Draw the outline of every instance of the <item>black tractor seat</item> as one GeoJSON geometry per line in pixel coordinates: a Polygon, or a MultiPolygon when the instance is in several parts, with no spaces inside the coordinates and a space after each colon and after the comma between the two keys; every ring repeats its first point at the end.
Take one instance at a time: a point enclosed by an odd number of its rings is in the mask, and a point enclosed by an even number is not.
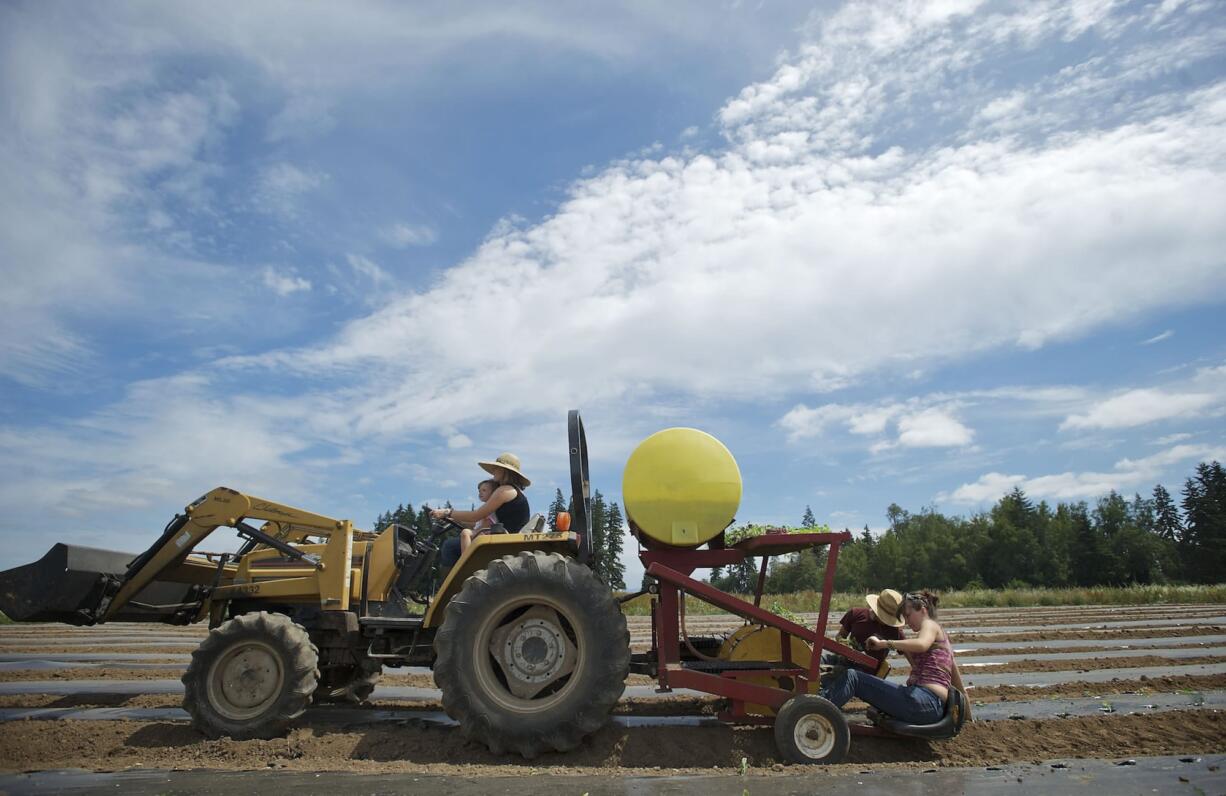
{"type": "Polygon", "coordinates": [[[935,723],[924,725],[908,724],[883,713],[877,713],[875,723],[884,730],[896,735],[934,740],[950,739],[959,734],[966,719],[967,707],[967,700],[964,693],[950,686],[943,718],[935,723]]]}

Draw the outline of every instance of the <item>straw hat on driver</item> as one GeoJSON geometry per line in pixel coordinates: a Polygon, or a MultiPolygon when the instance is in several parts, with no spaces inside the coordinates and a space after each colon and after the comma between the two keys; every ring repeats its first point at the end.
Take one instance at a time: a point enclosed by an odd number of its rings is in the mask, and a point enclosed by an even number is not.
{"type": "Polygon", "coordinates": [[[496,468],[500,468],[514,474],[518,479],[521,489],[530,486],[531,481],[521,470],[521,463],[519,458],[511,453],[507,452],[501,454],[493,461],[478,461],[479,466],[491,474],[497,476],[496,468]]]}
{"type": "Polygon", "coordinates": [[[901,627],[905,621],[899,616],[899,611],[902,601],[902,594],[892,589],[885,589],[878,595],[866,595],[866,601],[868,605],[882,624],[893,627],[901,627]]]}

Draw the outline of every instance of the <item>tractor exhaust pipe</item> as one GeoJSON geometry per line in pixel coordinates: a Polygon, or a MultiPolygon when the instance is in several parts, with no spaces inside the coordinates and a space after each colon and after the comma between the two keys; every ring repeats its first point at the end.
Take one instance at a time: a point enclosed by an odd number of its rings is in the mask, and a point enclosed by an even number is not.
{"type": "MultiPolygon", "coordinates": [[[[92,625],[98,621],[99,609],[124,577],[133,558],[132,554],[57,543],[38,561],[0,572],[0,612],[17,622],[57,622],[75,625],[92,625]]],[[[144,588],[136,597],[141,606],[128,603],[110,621],[159,622],[173,621],[175,604],[188,602],[194,587],[184,584],[155,581],[144,588]]]]}

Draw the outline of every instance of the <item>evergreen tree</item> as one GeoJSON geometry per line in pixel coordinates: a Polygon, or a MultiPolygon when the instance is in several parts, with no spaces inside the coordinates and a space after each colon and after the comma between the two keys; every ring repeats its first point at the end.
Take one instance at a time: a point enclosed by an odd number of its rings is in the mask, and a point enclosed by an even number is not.
{"type": "Polygon", "coordinates": [[[1134,498],[1130,507],[1131,514],[1133,521],[1139,529],[1147,533],[1156,533],[1156,513],[1153,501],[1142,498],[1139,494],[1134,494],[1134,498]]]}
{"type": "Polygon", "coordinates": [[[1182,535],[1182,526],[1177,509],[1169,493],[1162,485],[1158,484],[1153,489],[1153,501],[1155,520],[1155,532],[1162,538],[1171,542],[1177,541],[1182,535]]]}
{"type": "Polygon", "coordinates": [[[722,573],[718,580],[713,577],[710,582],[714,586],[723,591],[736,594],[750,594],[756,589],[759,568],[756,559],[752,557],[747,557],[741,561],[728,566],[726,572],[722,573]]]}
{"type": "Polygon", "coordinates": [[[1085,503],[1080,503],[1073,506],[1072,513],[1073,528],[1075,543],[1072,556],[1073,581],[1082,587],[1101,584],[1101,571],[1103,544],[1097,530],[1091,521],[1085,503]]]}
{"type": "Polygon", "coordinates": [[[623,519],[619,504],[615,502],[610,502],[607,508],[607,517],[604,538],[606,553],[605,567],[606,581],[610,588],[623,591],[626,587],[625,580],[625,568],[620,559],[623,548],[623,519]]]}
{"type": "Polygon", "coordinates": [[[555,497],[548,510],[548,526],[551,532],[557,532],[557,514],[567,511],[567,503],[560,489],[555,489],[555,497]]]}
{"type": "Polygon", "coordinates": [[[817,523],[816,519],[810,507],[807,504],[801,521],[801,527],[806,529],[815,527],[817,523]]]}
{"type": "Polygon", "coordinates": [[[1185,522],[1180,544],[1186,574],[1198,582],[1213,582],[1220,578],[1226,564],[1226,474],[1219,462],[1202,463],[1197,466],[1195,475],[1186,481],[1183,502],[1185,522]]]}
{"type": "Polygon", "coordinates": [[[601,492],[597,489],[592,497],[591,506],[592,559],[589,565],[595,574],[604,582],[608,584],[607,544],[606,540],[607,526],[607,506],[601,492]]]}

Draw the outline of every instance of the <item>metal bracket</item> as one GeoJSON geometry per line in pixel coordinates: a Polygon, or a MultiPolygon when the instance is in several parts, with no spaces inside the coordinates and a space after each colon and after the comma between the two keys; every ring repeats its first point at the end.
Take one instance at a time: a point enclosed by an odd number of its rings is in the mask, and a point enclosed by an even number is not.
{"type": "Polygon", "coordinates": [[[256,542],[261,543],[273,548],[294,559],[305,561],[318,569],[322,568],[319,557],[314,555],[305,553],[280,539],[267,534],[240,520],[233,525],[240,535],[256,542]]]}

